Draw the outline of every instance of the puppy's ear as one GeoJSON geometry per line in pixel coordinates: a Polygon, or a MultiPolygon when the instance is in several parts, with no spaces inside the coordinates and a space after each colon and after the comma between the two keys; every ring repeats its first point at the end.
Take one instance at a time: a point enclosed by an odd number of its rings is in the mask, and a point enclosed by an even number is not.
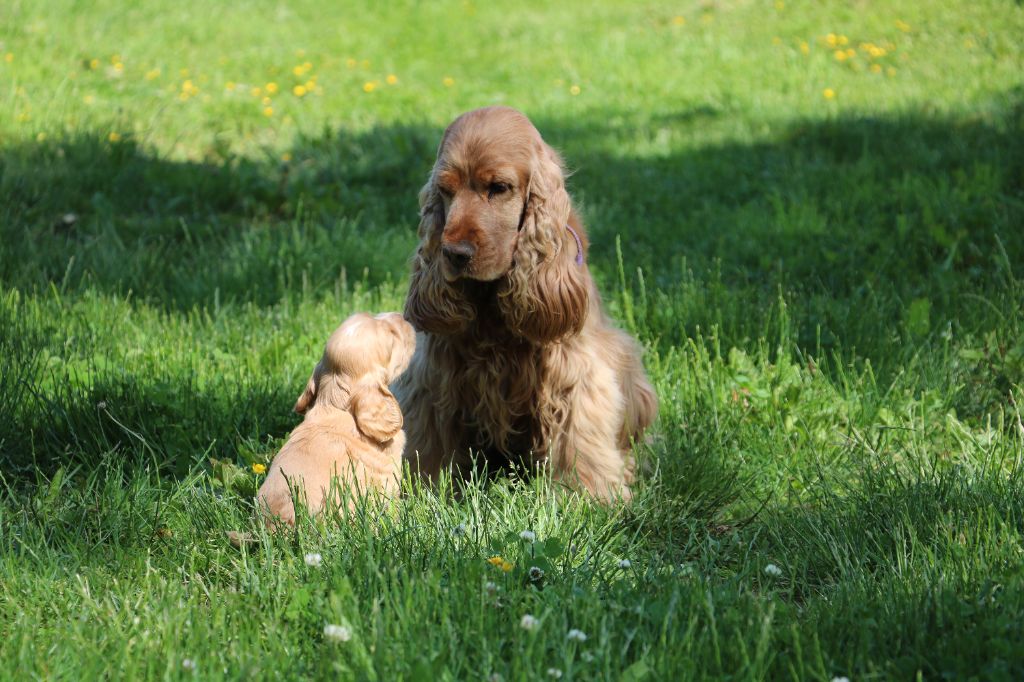
{"type": "Polygon", "coordinates": [[[362,434],[380,443],[388,442],[399,432],[403,424],[403,416],[397,400],[382,380],[365,380],[356,385],[351,398],[350,409],[359,430],[362,434]]]}
{"type": "Polygon", "coordinates": [[[309,379],[306,387],[295,403],[293,410],[300,415],[304,415],[312,405],[315,400],[317,392],[317,386],[321,372],[321,364],[318,363],[309,379]]]}
{"type": "Polygon", "coordinates": [[[589,308],[590,278],[585,259],[585,235],[579,227],[574,234],[568,227],[572,213],[571,200],[565,188],[564,175],[560,158],[548,145],[542,142],[533,163],[528,197],[514,259],[513,267],[506,277],[499,292],[499,304],[509,328],[523,337],[536,343],[550,342],[582,331],[589,308]]]}

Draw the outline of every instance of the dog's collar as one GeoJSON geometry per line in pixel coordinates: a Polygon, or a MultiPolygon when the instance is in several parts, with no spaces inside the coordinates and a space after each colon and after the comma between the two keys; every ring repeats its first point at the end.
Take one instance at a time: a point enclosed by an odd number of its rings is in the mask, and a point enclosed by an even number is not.
{"type": "Polygon", "coordinates": [[[582,266],[584,263],[584,250],[582,242],[577,232],[568,223],[565,228],[571,233],[575,240],[577,247],[577,254],[575,260],[576,266],[582,266]]]}

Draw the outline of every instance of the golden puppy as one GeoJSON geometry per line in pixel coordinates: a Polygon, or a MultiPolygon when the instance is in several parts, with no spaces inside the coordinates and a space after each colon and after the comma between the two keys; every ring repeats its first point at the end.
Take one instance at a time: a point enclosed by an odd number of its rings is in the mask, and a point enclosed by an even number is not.
{"type": "Polygon", "coordinates": [[[329,504],[337,506],[344,502],[338,496],[348,486],[354,494],[378,491],[392,497],[397,490],[405,438],[402,430],[403,418],[398,402],[387,387],[407,366],[415,348],[415,332],[399,313],[386,313],[374,317],[361,312],[348,318],[329,338],[322,357],[294,409],[305,417],[273,461],[266,479],[258,492],[258,503],[268,519],[294,524],[293,488],[303,499],[311,514],[317,514],[329,504]]]}

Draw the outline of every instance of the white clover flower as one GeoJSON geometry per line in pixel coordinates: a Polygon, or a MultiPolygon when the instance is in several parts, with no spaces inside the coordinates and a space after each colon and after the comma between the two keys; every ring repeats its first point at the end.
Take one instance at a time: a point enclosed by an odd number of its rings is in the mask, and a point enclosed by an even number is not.
{"type": "Polygon", "coordinates": [[[631,561],[628,559],[623,559],[618,562],[618,567],[623,569],[627,569],[631,567],[631,561]]]}
{"type": "Polygon", "coordinates": [[[536,539],[536,535],[533,531],[529,530],[524,530],[520,532],[519,537],[525,541],[532,542],[536,539]]]}
{"type": "Polygon", "coordinates": [[[783,570],[776,565],[769,563],[763,569],[765,574],[771,577],[779,577],[783,575],[783,570]]]}
{"type": "Polygon", "coordinates": [[[488,682],[503,682],[504,679],[502,675],[498,673],[493,673],[487,678],[488,682]]]}
{"type": "Polygon", "coordinates": [[[487,581],[484,585],[484,590],[489,594],[493,594],[498,591],[498,587],[493,581],[487,581]]]}
{"type": "Polygon", "coordinates": [[[181,664],[183,669],[193,672],[197,670],[197,666],[196,662],[192,659],[186,657],[181,664]]]}
{"type": "Polygon", "coordinates": [[[531,581],[538,581],[544,577],[545,573],[542,569],[536,566],[532,566],[529,570],[528,574],[531,581]]]}
{"type": "Polygon", "coordinates": [[[552,678],[557,679],[561,678],[563,674],[561,670],[553,667],[547,668],[547,675],[552,678]]]}
{"type": "Polygon", "coordinates": [[[583,661],[588,663],[593,662],[594,656],[592,652],[588,651],[584,651],[581,655],[581,658],[583,661]]]}
{"type": "Polygon", "coordinates": [[[350,628],[346,626],[333,624],[326,624],[323,631],[325,637],[330,640],[336,642],[346,642],[350,640],[352,636],[352,633],[350,628]]]}
{"type": "Polygon", "coordinates": [[[322,562],[322,555],[318,553],[308,553],[304,555],[304,561],[307,566],[312,567],[319,567],[322,562]]]}
{"type": "Polygon", "coordinates": [[[530,631],[536,630],[540,624],[539,620],[529,613],[522,616],[520,623],[520,627],[525,630],[530,631]]]}
{"type": "Polygon", "coordinates": [[[573,628],[569,630],[567,634],[567,639],[579,642],[585,642],[588,637],[582,630],[573,628]]]}
{"type": "Polygon", "coordinates": [[[845,676],[836,676],[831,679],[831,682],[850,682],[849,678],[845,676]]]}

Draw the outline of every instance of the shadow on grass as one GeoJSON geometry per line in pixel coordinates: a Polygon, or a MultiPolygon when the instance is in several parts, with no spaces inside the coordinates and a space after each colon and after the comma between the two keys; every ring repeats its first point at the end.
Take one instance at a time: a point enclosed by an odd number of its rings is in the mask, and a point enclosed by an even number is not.
{"type": "MultiPolygon", "coordinates": [[[[668,152],[674,136],[689,134],[715,119],[716,111],[688,110],[634,122],[629,118],[535,121],[548,140],[563,150],[575,172],[570,184],[583,206],[595,242],[592,259],[599,274],[615,273],[614,239],[620,237],[626,266],[644,268],[648,285],[668,287],[680,278],[683,259],[704,278],[719,271],[725,287],[777,282],[843,299],[867,288],[887,288],[954,296],[989,279],[997,235],[1017,264],[1024,255],[1019,234],[1024,166],[1022,94],[1008,93],[1006,105],[970,119],[907,114],[884,118],[855,117],[791,123],[770,142],[716,145],[668,152]],[[648,150],[639,155],[630,152],[640,143],[648,150]]],[[[113,144],[92,136],[0,149],[0,187],[6,197],[0,277],[6,286],[24,288],[55,283],[127,293],[170,307],[190,307],[219,299],[271,304],[297,290],[303,270],[316,280],[368,269],[371,278],[402,277],[414,242],[417,191],[427,175],[441,131],[433,126],[382,126],[357,135],[341,130],[297,142],[287,161],[245,159],[210,151],[209,162],[177,162],[153,157],[130,140],[113,144]]]]}
{"type": "MultiPolygon", "coordinates": [[[[536,120],[537,126],[575,168],[570,187],[581,203],[594,241],[591,264],[617,314],[627,314],[616,261],[616,239],[620,239],[635,329],[650,342],[673,345],[712,328],[725,347],[752,339],[789,337],[798,347],[816,353],[854,349],[857,355],[881,364],[914,324],[925,334],[949,324],[977,332],[990,319],[979,301],[998,294],[1024,261],[1024,97],[1012,91],[1000,105],[969,119],[920,114],[794,122],[768,142],[695,147],[669,142],[716,122],[716,112],[699,110],[641,120],[632,114],[580,120],[536,120]],[[916,300],[925,315],[907,320],[907,307],[916,300]],[[630,273],[638,266],[644,270],[644,290],[630,273]],[[776,306],[785,290],[787,315],[776,306]]],[[[331,288],[346,272],[373,282],[403,278],[415,242],[416,194],[430,167],[441,130],[431,126],[384,126],[357,135],[341,130],[297,142],[288,160],[232,158],[213,151],[205,162],[178,162],[154,157],[130,140],[112,144],[93,136],[0,149],[0,190],[8,199],[0,209],[0,285],[28,293],[52,286],[67,292],[90,290],[138,297],[172,311],[234,300],[264,306],[331,288]]],[[[281,433],[292,423],[285,418],[262,424],[257,417],[290,402],[268,387],[191,389],[185,369],[162,378],[113,377],[89,388],[53,389],[26,410],[3,403],[1,448],[27,463],[44,453],[55,461],[66,458],[82,432],[115,450],[140,434],[170,461],[187,461],[213,441],[220,449],[238,438],[281,433]],[[95,406],[103,401],[122,406],[120,431],[95,406]]],[[[5,351],[13,366],[32,363],[30,344],[5,351]]],[[[21,381],[9,371],[5,387],[21,381]]]]}

